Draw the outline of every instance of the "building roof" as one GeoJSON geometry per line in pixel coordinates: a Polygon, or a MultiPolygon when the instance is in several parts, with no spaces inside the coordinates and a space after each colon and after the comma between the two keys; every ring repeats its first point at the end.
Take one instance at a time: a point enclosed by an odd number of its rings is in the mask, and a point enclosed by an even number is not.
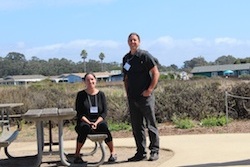
{"type": "MultiPolygon", "coordinates": [[[[113,74],[109,72],[92,72],[95,74],[96,78],[107,78],[111,76],[113,74]]],[[[63,74],[59,77],[61,78],[68,77],[66,76],[72,75],[77,76],[83,78],[84,78],[84,77],[86,73],[72,73],[68,74],[63,74]]]]}
{"type": "Polygon", "coordinates": [[[48,78],[42,75],[14,75],[12,76],[7,76],[2,79],[7,80],[17,80],[32,79],[44,79],[48,78]]]}
{"type": "Polygon", "coordinates": [[[208,72],[221,71],[230,70],[234,71],[237,70],[243,70],[250,69],[250,63],[246,63],[244,64],[233,64],[221,65],[205,66],[194,67],[191,72],[192,73],[208,72]]]}
{"type": "MultiPolygon", "coordinates": [[[[49,79],[53,81],[60,82],[60,81],[63,82],[68,81],[68,77],[71,76],[78,77],[83,79],[86,73],[67,73],[69,74],[64,74],[57,76],[48,76],[48,77],[41,75],[21,75],[7,76],[3,78],[0,78],[0,84],[3,83],[8,83],[25,82],[34,82],[41,81],[45,79],[49,79]]],[[[97,79],[108,79],[112,76],[118,75],[118,72],[113,73],[111,72],[94,72],[95,75],[97,79]]]]}

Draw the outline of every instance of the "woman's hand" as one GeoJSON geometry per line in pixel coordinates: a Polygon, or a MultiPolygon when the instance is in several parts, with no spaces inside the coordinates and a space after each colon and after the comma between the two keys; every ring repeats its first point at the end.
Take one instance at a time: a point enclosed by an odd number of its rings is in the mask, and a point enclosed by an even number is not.
{"type": "Polygon", "coordinates": [[[91,121],[91,125],[90,123],[92,129],[94,129],[94,131],[97,127],[97,123],[95,122],[96,123],[92,122],[91,121]]]}

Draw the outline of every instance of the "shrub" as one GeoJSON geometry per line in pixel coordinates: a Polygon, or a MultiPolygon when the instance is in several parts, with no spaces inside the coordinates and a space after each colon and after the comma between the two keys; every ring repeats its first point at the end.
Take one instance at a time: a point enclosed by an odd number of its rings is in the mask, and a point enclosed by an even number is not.
{"type": "Polygon", "coordinates": [[[172,118],[173,123],[175,124],[176,128],[185,129],[189,129],[194,127],[194,124],[192,120],[184,116],[186,118],[178,118],[178,116],[174,115],[172,118]]]}
{"type": "Polygon", "coordinates": [[[201,125],[206,127],[217,126],[223,126],[227,124],[228,123],[230,122],[227,122],[227,118],[225,116],[221,116],[219,117],[211,117],[205,118],[201,120],[201,125]]]}
{"type": "Polygon", "coordinates": [[[191,78],[193,80],[199,80],[208,79],[208,77],[203,75],[196,75],[191,78]]]}
{"type": "Polygon", "coordinates": [[[250,75],[248,74],[242,74],[244,75],[240,75],[239,78],[243,80],[250,80],[250,75]]]}
{"type": "Polygon", "coordinates": [[[194,127],[194,123],[192,122],[193,121],[187,118],[183,119],[173,121],[177,128],[184,129],[189,129],[194,127]]]}
{"type": "MultiPolygon", "coordinates": [[[[184,120],[180,124],[188,124],[186,118],[189,118],[190,120],[199,121],[210,116],[216,116],[225,114],[225,90],[234,95],[250,97],[250,89],[249,84],[242,80],[218,79],[208,79],[192,80],[185,81],[181,80],[163,80],[158,83],[157,89],[155,89],[155,96],[156,100],[155,111],[157,121],[160,123],[171,121],[174,115],[184,120]]],[[[74,108],[76,95],[78,91],[84,89],[83,83],[64,83],[39,82],[26,86],[0,86],[0,103],[24,103],[24,105],[14,109],[13,114],[24,114],[28,109],[35,108],[46,108],[50,107],[67,108],[74,108]]],[[[113,122],[125,123],[130,122],[130,118],[126,95],[123,83],[121,82],[98,82],[97,88],[105,92],[107,100],[108,110],[107,120],[113,122]]],[[[229,97],[228,100],[228,106],[235,111],[240,118],[250,118],[250,105],[249,100],[229,97]]]]}
{"type": "Polygon", "coordinates": [[[229,96],[228,95],[227,103],[228,101],[229,113],[231,113],[229,116],[235,119],[238,118],[243,118],[241,119],[250,118],[250,105],[249,101],[250,97],[250,90],[249,83],[247,82],[241,82],[239,83],[234,85],[228,92],[230,94],[234,96],[235,97],[229,96]]]}
{"type": "Polygon", "coordinates": [[[159,122],[165,122],[166,120],[170,120],[173,114],[182,115],[186,115],[194,120],[199,120],[206,117],[208,115],[213,115],[216,113],[224,113],[224,103],[225,105],[224,96],[224,91],[221,87],[221,82],[216,80],[204,79],[206,80],[184,81],[168,81],[160,85],[156,90],[156,117],[159,122]]]}

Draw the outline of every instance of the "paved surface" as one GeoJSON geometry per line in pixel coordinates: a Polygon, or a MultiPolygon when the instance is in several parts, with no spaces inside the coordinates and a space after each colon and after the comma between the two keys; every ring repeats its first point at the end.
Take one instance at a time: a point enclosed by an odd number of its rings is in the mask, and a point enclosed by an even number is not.
{"type": "MultiPolygon", "coordinates": [[[[187,135],[165,136],[160,136],[160,144],[162,149],[169,149],[174,152],[174,156],[159,166],[162,167],[226,167],[250,167],[250,134],[209,134],[205,135],[187,135]]],[[[120,147],[134,147],[134,138],[115,138],[114,140],[115,146],[120,147]]],[[[67,141],[63,143],[65,148],[71,148],[75,146],[75,141],[67,141]]],[[[30,149],[36,149],[36,143],[27,146],[26,144],[25,150],[30,149]]],[[[17,143],[18,147],[15,148],[16,151],[24,149],[24,147],[20,147],[20,143],[17,143]]]]}
{"type": "MultiPolygon", "coordinates": [[[[223,167],[241,167],[246,166],[250,167],[250,134],[210,134],[206,135],[187,135],[165,136],[160,136],[160,142],[161,148],[170,149],[174,152],[174,156],[160,166],[161,167],[223,167]]],[[[126,143],[123,139],[116,139],[115,141],[116,145],[126,145],[133,146],[134,139],[126,139],[126,143]]]]}
{"type": "Polygon", "coordinates": [[[237,167],[250,166],[250,134],[211,134],[207,135],[193,135],[171,136],[161,137],[161,145],[174,151],[175,155],[168,161],[161,165],[161,167],[206,167],[220,167],[224,166],[233,167],[237,167]]]}

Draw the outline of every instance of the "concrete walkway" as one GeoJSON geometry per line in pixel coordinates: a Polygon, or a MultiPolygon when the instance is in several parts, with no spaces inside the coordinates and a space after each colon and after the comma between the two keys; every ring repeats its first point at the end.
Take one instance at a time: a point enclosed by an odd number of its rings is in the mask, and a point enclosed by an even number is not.
{"type": "Polygon", "coordinates": [[[191,135],[171,136],[167,136],[161,137],[161,144],[162,148],[167,148],[173,150],[175,154],[170,160],[161,165],[161,167],[181,167],[179,166],[186,167],[221,167],[219,166],[235,167],[250,166],[250,134],[210,134],[208,135],[191,135]]]}
{"type": "MultiPolygon", "coordinates": [[[[250,167],[250,134],[244,133],[246,134],[216,134],[194,135],[185,135],[163,136],[160,137],[160,147],[163,149],[169,149],[174,152],[174,156],[159,166],[162,167],[226,167],[250,167]]],[[[116,147],[135,147],[134,138],[115,138],[114,141],[116,147]]],[[[36,143],[30,144],[29,146],[25,145],[26,146],[22,147],[21,143],[17,143],[13,142],[13,147],[14,145],[16,151],[21,150],[25,148],[25,150],[32,149],[32,150],[36,149],[36,143]]],[[[64,144],[65,149],[68,148],[72,148],[72,146],[75,146],[75,141],[65,141],[64,144]]]]}
{"type": "MultiPolygon", "coordinates": [[[[160,145],[162,149],[169,149],[174,152],[174,156],[170,159],[161,165],[160,167],[218,167],[222,166],[233,167],[244,167],[242,166],[250,167],[250,134],[208,134],[206,135],[186,135],[164,136],[160,136],[160,145]]],[[[135,147],[134,138],[115,138],[114,142],[117,147],[135,147]]],[[[76,141],[65,141],[65,148],[67,145],[72,147],[72,144],[76,141]]]]}

